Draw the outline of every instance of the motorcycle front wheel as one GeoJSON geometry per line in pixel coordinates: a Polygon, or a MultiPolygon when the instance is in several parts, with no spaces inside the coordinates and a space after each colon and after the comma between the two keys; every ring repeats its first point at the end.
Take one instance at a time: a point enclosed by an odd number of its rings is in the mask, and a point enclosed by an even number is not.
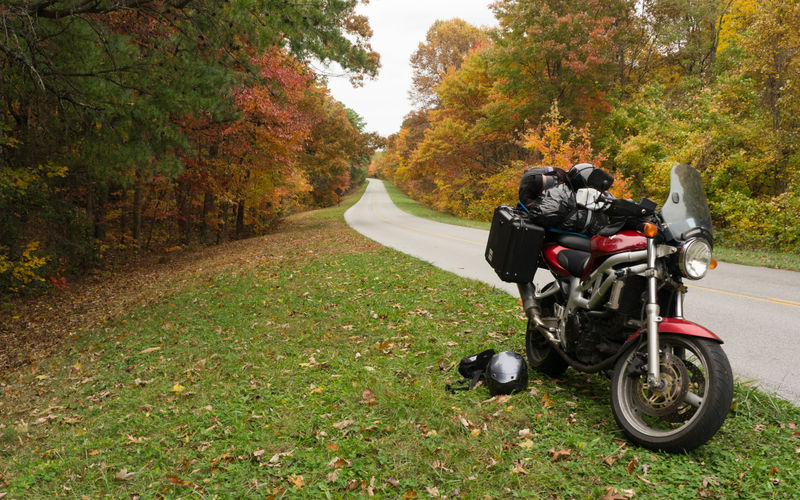
{"type": "Polygon", "coordinates": [[[729,411],[733,395],[733,377],[728,359],[718,343],[707,339],[668,334],[661,334],[660,339],[660,372],[665,384],[661,390],[651,389],[647,383],[647,342],[636,342],[623,353],[616,363],[611,382],[611,394],[612,412],[618,424],[632,441],[650,449],[671,452],[681,452],[695,449],[709,440],[721,427],[729,411]]]}

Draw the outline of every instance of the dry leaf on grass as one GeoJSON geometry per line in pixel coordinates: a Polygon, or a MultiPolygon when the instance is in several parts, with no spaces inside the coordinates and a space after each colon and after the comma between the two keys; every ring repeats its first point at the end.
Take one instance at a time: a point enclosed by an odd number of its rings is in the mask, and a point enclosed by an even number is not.
{"type": "Polygon", "coordinates": [[[339,469],[343,467],[347,467],[351,465],[351,462],[339,457],[335,457],[335,458],[331,460],[328,464],[328,467],[331,468],[339,469]]]}
{"type": "Polygon", "coordinates": [[[342,430],[347,427],[355,423],[355,421],[351,419],[347,419],[342,421],[334,423],[333,426],[337,429],[342,430]]]}
{"type": "Polygon", "coordinates": [[[550,452],[552,456],[552,461],[554,462],[569,456],[571,455],[571,449],[560,449],[558,450],[552,449],[548,451],[550,452]]]}
{"type": "Polygon", "coordinates": [[[128,472],[126,468],[122,468],[114,477],[115,480],[123,481],[127,481],[131,480],[135,476],[135,472],[128,472]]]}
{"type": "Polygon", "coordinates": [[[176,486],[190,486],[194,484],[190,481],[181,479],[178,477],[174,475],[167,475],[165,476],[169,483],[176,486]]]}
{"type": "Polygon", "coordinates": [[[362,403],[367,405],[373,408],[376,404],[374,392],[371,389],[367,388],[362,392],[362,403]]]}
{"type": "Polygon", "coordinates": [[[528,439],[524,439],[522,442],[518,443],[518,446],[524,449],[528,449],[532,448],[534,444],[532,440],[528,439]]]}
{"type": "Polygon", "coordinates": [[[286,452],[281,452],[277,453],[270,458],[269,462],[273,464],[277,463],[280,461],[281,457],[287,457],[292,456],[292,455],[295,450],[293,448],[293,450],[286,452]]]}
{"type": "Polygon", "coordinates": [[[606,492],[599,500],[629,500],[635,496],[635,491],[631,489],[626,489],[618,491],[615,487],[607,487],[606,492]]]}
{"type": "Polygon", "coordinates": [[[512,463],[512,467],[511,472],[517,474],[522,474],[527,475],[530,473],[521,465],[523,465],[521,460],[517,460],[512,463]]]}

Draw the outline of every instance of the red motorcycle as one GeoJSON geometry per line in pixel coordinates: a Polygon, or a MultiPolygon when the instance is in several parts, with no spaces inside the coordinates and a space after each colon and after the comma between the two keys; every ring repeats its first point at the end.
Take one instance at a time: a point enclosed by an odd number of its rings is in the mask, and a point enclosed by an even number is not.
{"type": "MultiPolygon", "coordinates": [[[[672,168],[670,195],[660,211],[648,200],[633,205],[638,216],[630,218],[626,229],[610,236],[587,237],[572,233],[543,230],[538,246],[538,267],[549,270],[554,280],[538,290],[530,279],[505,279],[517,282],[527,318],[526,351],[530,367],[550,376],[559,376],[570,366],[582,372],[592,373],[611,369],[611,401],[614,418],[631,440],[647,448],[675,452],[694,449],[709,440],[723,424],[732,402],[733,378],[729,362],[721,347],[722,340],[708,329],[684,319],[683,302],[687,289],[682,280],[698,280],[717,264],[712,258],[712,225],[699,172],[682,163],[672,168]]],[[[530,241],[530,226],[521,232],[517,223],[514,230],[530,241]]],[[[486,260],[493,256],[491,235],[486,260]]]]}

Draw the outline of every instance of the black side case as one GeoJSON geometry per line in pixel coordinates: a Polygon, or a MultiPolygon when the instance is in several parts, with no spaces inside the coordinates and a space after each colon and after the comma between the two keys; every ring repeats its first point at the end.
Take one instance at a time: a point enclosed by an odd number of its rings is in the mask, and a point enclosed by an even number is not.
{"type": "Polygon", "coordinates": [[[529,222],[524,214],[509,206],[503,205],[495,209],[485,253],[485,258],[501,279],[506,282],[522,283],[531,282],[536,272],[540,249],[545,236],[545,230],[541,227],[529,222]]]}

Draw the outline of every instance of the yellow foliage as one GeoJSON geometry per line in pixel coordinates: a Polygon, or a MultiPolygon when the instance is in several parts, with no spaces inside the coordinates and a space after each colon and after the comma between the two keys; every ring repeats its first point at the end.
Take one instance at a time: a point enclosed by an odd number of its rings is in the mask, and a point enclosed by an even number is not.
{"type": "Polygon", "coordinates": [[[0,278],[5,277],[9,284],[8,288],[11,292],[16,293],[24,290],[34,284],[41,283],[45,281],[44,277],[39,274],[40,270],[48,263],[49,257],[41,257],[33,254],[39,249],[40,242],[33,241],[28,244],[17,262],[13,262],[3,255],[0,255],[0,278]]]}

